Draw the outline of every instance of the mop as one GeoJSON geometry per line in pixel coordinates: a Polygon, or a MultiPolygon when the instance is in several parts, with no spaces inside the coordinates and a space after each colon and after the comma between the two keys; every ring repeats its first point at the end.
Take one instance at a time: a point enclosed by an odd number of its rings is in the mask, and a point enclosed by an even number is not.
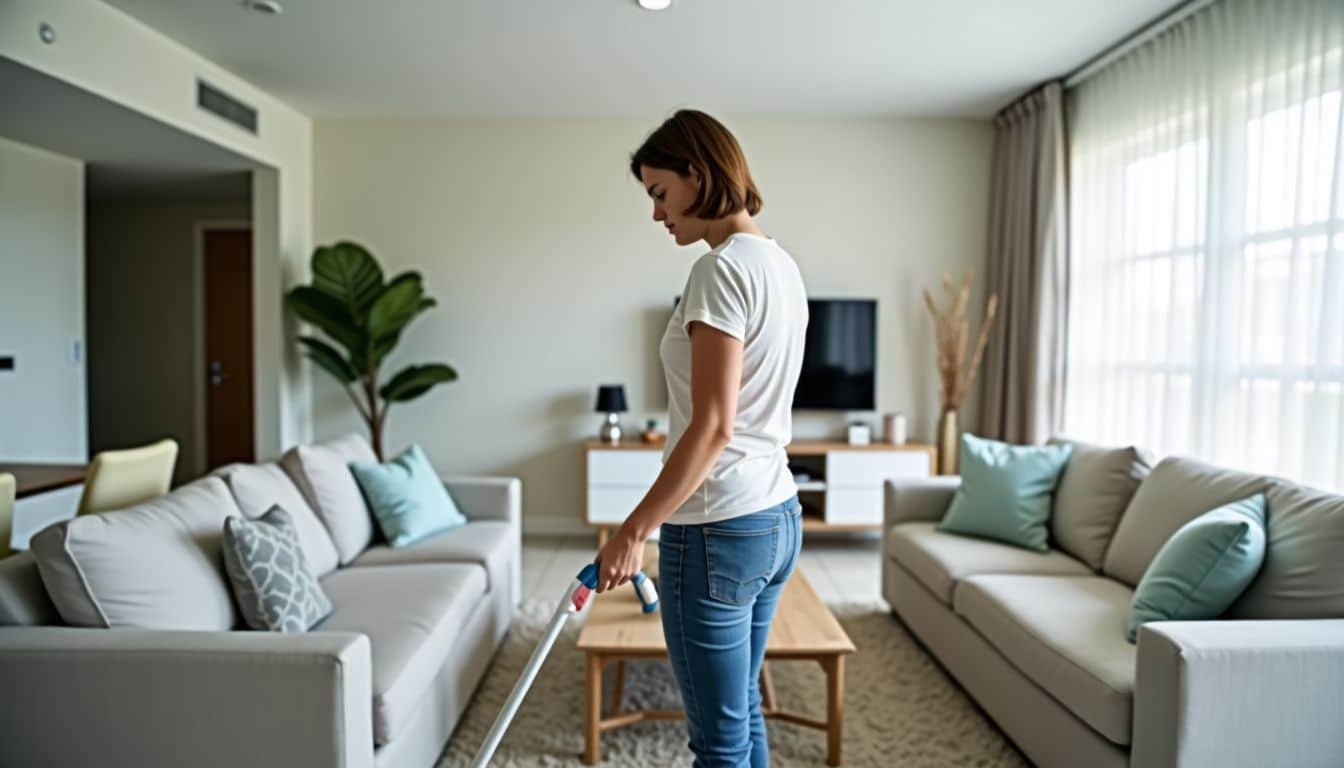
{"type": "MultiPolygon", "coordinates": [[[[472,763],[472,768],[485,768],[489,763],[555,641],[571,615],[582,612],[597,586],[599,569],[597,563],[586,565],[565,593],[565,597],[557,607],[540,642],[534,651],[472,763]]],[[[641,570],[633,578],[631,582],[642,604],[644,614],[657,610],[657,594],[651,580],[641,570]]]]}

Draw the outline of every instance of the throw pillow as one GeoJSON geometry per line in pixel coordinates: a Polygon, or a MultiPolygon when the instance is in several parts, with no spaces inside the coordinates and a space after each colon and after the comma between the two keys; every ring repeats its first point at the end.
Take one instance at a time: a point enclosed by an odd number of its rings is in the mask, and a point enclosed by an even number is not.
{"type": "Polygon", "coordinates": [[[1128,619],[1128,638],[1131,643],[1136,641],[1139,626],[1150,621],[1213,619],[1225,612],[1254,579],[1264,560],[1266,549],[1265,521],[1266,499],[1264,493],[1252,496],[1214,509],[1183,525],[1161,548],[1136,588],[1128,619]]]}
{"type": "Polygon", "coordinates": [[[282,507],[276,506],[259,518],[253,521],[237,515],[226,518],[224,533],[224,559],[238,605],[247,625],[253,629],[292,633],[304,632],[332,612],[332,604],[309,568],[290,515],[282,507]]]}
{"type": "Polygon", "coordinates": [[[413,445],[387,464],[359,461],[351,462],[350,467],[383,533],[393,548],[403,547],[434,534],[465,524],[467,519],[459,510],[419,445],[413,445]]]}
{"type": "Polygon", "coordinates": [[[1017,446],[967,435],[962,436],[961,466],[963,481],[937,530],[995,540],[1041,552],[1049,552],[1049,525],[1053,493],[1072,450],[1072,445],[1017,446]]]}

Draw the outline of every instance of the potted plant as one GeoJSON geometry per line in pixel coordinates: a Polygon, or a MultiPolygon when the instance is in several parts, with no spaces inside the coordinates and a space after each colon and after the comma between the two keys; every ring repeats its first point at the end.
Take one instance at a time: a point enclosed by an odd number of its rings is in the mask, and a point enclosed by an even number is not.
{"type": "Polygon", "coordinates": [[[453,367],[440,363],[409,365],[383,381],[380,366],[397,345],[403,331],[416,316],[436,305],[435,300],[425,295],[419,273],[407,270],[386,282],[380,265],[364,247],[352,242],[345,241],[315,249],[311,260],[312,284],[294,287],[286,296],[286,303],[301,319],[321,330],[334,344],[312,336],[299,337],[305,356],[334,377],[348,394],[369,429],[372,446],[380,462],[384,460],[382,435],[391,404],[414,400],[440,384],[453,381],[458,377],[453,367]]]}

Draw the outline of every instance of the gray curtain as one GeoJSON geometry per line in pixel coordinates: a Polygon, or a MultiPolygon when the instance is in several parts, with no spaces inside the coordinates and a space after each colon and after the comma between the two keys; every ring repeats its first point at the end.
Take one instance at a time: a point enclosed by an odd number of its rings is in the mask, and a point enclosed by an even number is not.
{"type": "Polygon", "coordinates": [[[1057,82],[1045,85],[1001,111],[996,117],[988,262],[988,290],[998,294],[1000,305],[984,359],[980,430],[985,437],[1016,443],[1036,443],[1047,440],[1062,424],[1068,290],[1066,144],[1062,85],[1057,82]]]}

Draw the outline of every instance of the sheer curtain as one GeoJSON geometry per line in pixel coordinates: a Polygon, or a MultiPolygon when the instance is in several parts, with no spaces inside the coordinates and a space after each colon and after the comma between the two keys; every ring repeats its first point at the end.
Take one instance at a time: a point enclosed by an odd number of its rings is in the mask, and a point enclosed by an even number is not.
{"type": "Polygon", "coordinates": [[[1070,92],[1070,296],[1064,430],[1082,439],[1143,445],[1161,454],[1181,454],[1334,489],[1344,488],[1344,158],[1341,148],[1341,86],[1344,81],[1344,3],[1339,0],[1223,0],[1197,13],[1085,81],[1070,92]]]}

